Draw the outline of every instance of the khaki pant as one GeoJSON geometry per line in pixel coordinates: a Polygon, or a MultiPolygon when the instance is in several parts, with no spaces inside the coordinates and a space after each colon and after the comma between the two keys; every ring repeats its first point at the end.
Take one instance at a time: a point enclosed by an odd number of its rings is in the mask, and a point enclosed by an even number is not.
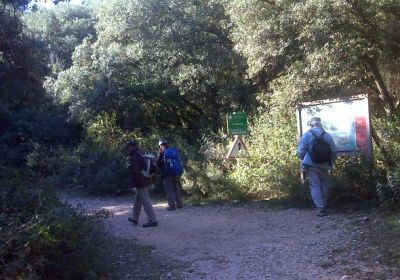
{"type": "Polygon", "coordinates": [[[142,188],[136,188],[136,194],[134,202],[133,211],[133,218],[135,221],[139,221],[139,217],[141,212],[142,206],[147,216],[149,222],[157,222],[156,216],[151,202],[150,199],[148,191],[148,187],[144,187],[142,188]]]}
{"type": "Polygon", "coordinates": [[[182,204],[182,200],[180,188],[180,177],[178,176],[171,176],[173,177],[168,177],[164,179],[163,180],[164,187],[167,195],[167,198],[169,207],[174,208],[179,207],[177,208],[181,208],[183,206],[182,204]]]}

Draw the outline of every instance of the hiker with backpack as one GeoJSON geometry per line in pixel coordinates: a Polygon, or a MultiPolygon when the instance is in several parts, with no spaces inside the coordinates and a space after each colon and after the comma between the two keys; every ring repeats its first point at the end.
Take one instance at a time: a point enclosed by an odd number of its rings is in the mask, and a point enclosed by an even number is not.
{"type": "Polygon", "coordinates": [[[143,227],[153,227],[158,225],[157,219],[149,196],[148,190],[153,184],[151,176],[152,170],[151,166],[148,166],[149,162],[142,154],[139,148],[139,143],[135,141],[129,140],[125,146],[126,150],[130,156],[129,167],[132,178],[132,187],[136,189],[136,194],[133,207],[133,216],[128,218],[128,221],[134,224],[134,225],[138,225],[139,217],[141,212],[142,206],[147,216],[148,222],[144,224],[143,223],[143,227]]]}
{"type": "Polygon", "coordinates": [[[169,211],[173,211],[177,208],[183,208],[182,199],[180,188],[180,178],[183,173],[183,165],[180,156],[179,151],[173,147],[169,147],[167,141],[163,139],[161,139],[158,144],[160,149],[158,155],[156,159],[157,166],[161,171],[161,175],[164,186],[167,196],[168,206],[166,210],[169,211]]]}
{"type": "Polygon", "coordinates": [[[323,129],[320,117],[313,117],[309,122],[310,129],[301,137],[298,144],[297,153],[302,162],[302,167],[309,179],[311,195],[314,203],[317,208],[317,215],[321,217],[326,215],[327,198],[329,185],[329,171],[332,171],[333,164],[337,156],[337,149],[332,136],[323,129]]]}

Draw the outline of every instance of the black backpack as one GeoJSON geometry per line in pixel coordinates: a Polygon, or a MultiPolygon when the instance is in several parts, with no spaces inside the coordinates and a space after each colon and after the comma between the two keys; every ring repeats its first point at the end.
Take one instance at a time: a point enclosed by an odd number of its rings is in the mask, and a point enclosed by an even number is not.
{"type": "Polygon", "coordinates": [[[309,153],[311,158],[313,162],[320,163],[330,162],[331,160],[331,150],[330,145],[325,141],[324,137],[326,133],[325,130],[319,137],[314,131],[310,130],[314,137],[312,144],[311,150],[309,150],[309,153]]]}

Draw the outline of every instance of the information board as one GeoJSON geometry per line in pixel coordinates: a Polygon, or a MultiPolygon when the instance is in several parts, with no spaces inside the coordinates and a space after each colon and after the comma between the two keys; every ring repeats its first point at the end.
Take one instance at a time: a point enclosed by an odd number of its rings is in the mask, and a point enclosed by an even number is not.
{"type": "Polygon", "coordinates": [[[351,98],[339,100],[323,100],[318,102],[308,103],[304,103],[299,106],[297,114],[298,128],[300,137],[310,129],[309,124],[310,119],[315,116],[321,118],[323,128],[332,135],[338,150],[338,153],[342,155],[351,154],[358,150],[365,152],[370,157],[372,157],[372,148],[370,132],[370,128],[369,105],[367,96],[364,95],[351,98]]]}

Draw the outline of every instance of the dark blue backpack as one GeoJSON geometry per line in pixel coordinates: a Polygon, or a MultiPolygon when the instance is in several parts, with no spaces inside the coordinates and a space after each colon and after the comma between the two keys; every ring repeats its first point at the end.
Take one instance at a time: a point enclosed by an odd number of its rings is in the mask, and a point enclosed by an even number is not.
{"type": "Polygon", "coordinates": [[[165,150],[164,155],[164,166],[165,174],[168,176],[179,176],[183,174],[183,166],[182,162],[180,158],[180,155],[177,149],[173,147],[170,147],[165,150]]]}

